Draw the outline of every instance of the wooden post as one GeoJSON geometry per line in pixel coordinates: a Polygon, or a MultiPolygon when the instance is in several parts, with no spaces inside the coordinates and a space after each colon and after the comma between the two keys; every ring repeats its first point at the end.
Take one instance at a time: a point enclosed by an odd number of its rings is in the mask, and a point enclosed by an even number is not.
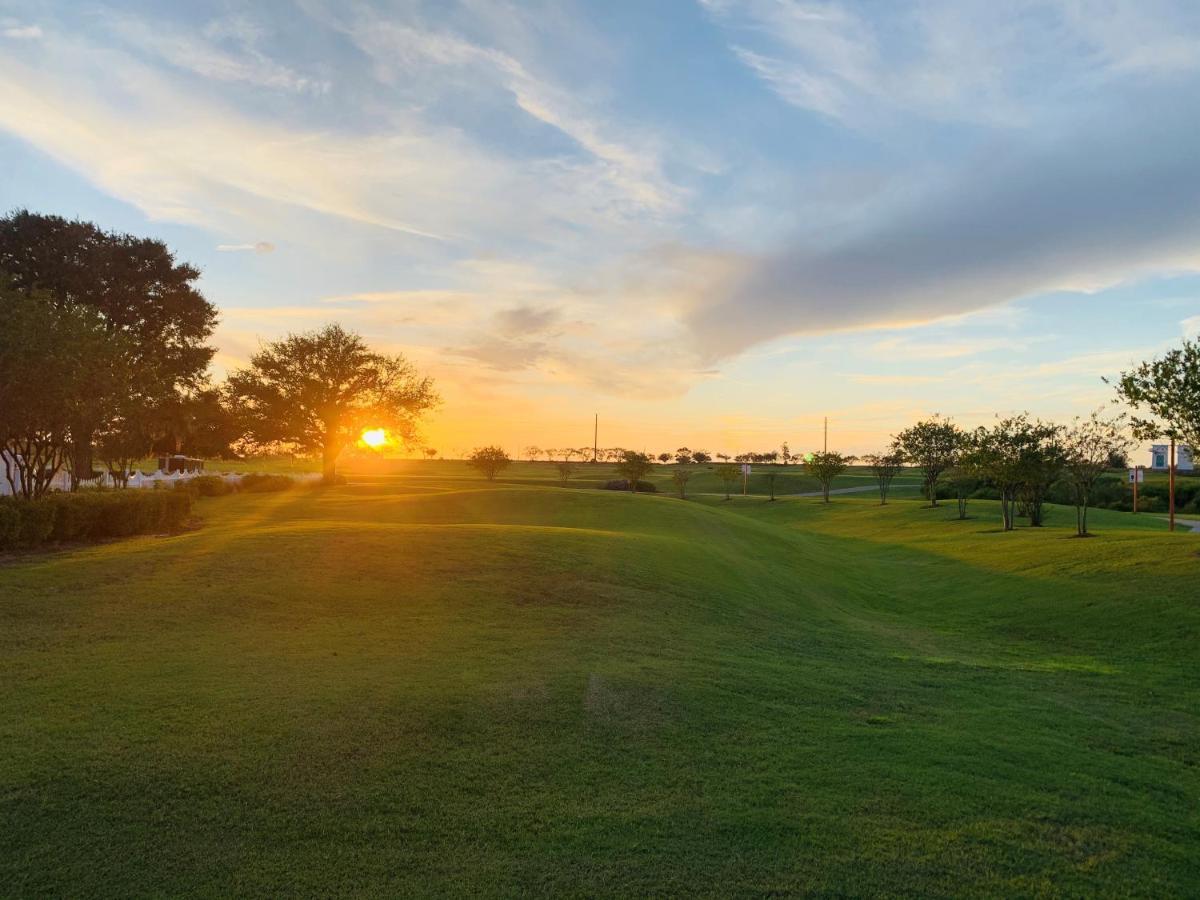
{"type": "Polygon", "coordinates": [[[1134,469],[1133,486],[1133,513],[1138,514],[1138,483],[1141,472],[1141,467],[1136,465],[1134,469]]]}
{"type": "Polygon", "coordinates": [[[1172,435],[1170,444],[1169,471],[1169,530],[1173,532],[1175,529],[1175,501],[1176,439],[1172,435]]]}

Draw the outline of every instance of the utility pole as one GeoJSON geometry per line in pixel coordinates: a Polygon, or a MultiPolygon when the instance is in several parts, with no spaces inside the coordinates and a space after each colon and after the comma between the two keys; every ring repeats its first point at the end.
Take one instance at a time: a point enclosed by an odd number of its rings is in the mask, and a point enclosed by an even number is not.
{"type": "Polygon", "coordinates": [[[824,419],[824,453],[828,453],[828,419],[826,416],[824,419]]]}
{"type": "Polygon", "coordinates": [[[1172,434],[1170,442],[1169,473],[1169,530],[1173,532],[1175,529],[1175,484],[1176,462],[1176,438],[1172,434]]]}
{"type": "Polygon", "coordinates": [[[594,437],[593,460],[594,464],[598,462],[598,413],[594,413],[594,437]]]}

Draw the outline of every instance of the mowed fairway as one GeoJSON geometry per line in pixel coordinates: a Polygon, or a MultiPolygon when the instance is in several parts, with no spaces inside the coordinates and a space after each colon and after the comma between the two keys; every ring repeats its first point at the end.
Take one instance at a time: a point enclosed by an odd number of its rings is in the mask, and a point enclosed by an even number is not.
{"type": "Polygon", "coordinates": [[[0,578],[0,893],[11,896],[493,895],[814,894],[1195,896],[1200,890],[1200,536],[1166,533],[1150,518],[1094,513],[1095,539],[1071,540],[1072,512],[1055,509],[1050,528],[1001,534],[993,505],[973,502],[971,522],[903,500],[882,509],[869,499],[691,501],[545,486],[399,477],[332,489],[203,499],[197,531],[2,561],[0,578]]]}

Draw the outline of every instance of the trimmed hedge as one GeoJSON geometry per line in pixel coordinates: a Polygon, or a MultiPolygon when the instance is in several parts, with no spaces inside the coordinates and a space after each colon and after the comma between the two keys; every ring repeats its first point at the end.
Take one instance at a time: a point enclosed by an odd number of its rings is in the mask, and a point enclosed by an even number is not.
{"type": "MultiPolygon", "coordinates": [[[[626,479],[608,481],[602,485],[603,489],[628,492],[630,487],[628,479],[626,479]]],[[[652,493],[656,493],[658,489],[656,485],[650,482],[639,480],[636,485],[636,492],[652,493]]]]}
{"type": "Polygon", "coordinates": [[[35,546],[52,541],[87,541],[174,530],[182,525],[192,508],[193,495],[186,491],[121,490],[117,491],[87,491],[69,494],[53,494],[34,501],[6,498],[0,501],[0,549],[35,546]]]}
{"type": "Polygon", "coordinates": [[[286,490],[294,486],[295,482],[290,476],[262,473],[250,473],[242,476],[239,485],[239,489],[244,492],[273,492],[286,490]]]}

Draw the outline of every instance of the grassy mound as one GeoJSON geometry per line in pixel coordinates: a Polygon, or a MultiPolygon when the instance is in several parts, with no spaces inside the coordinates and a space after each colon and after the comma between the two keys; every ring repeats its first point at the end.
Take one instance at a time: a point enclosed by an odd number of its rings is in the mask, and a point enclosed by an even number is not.
{"type": "Polygon", "coordinates": [[[913,502],[881,508],[866,500],[699,500],[429,478],[365,481],[326,491],[232,496],[206,501],[202,530],[10,561],[0,567],[0,693],[4,754],[0,756],[0,878],[14,895],[277,894],[871,894],[1195,894],[1200,881],[1196,850],[1200,788],[1200,690],[1196,676],[1198,539],[1114,512],[1095,515],[1096,539],[1071,540],[1069,514],[1050,518],[1064,527],[999,534],[988,502],[973,503],[969,522],[913,502]]]}

